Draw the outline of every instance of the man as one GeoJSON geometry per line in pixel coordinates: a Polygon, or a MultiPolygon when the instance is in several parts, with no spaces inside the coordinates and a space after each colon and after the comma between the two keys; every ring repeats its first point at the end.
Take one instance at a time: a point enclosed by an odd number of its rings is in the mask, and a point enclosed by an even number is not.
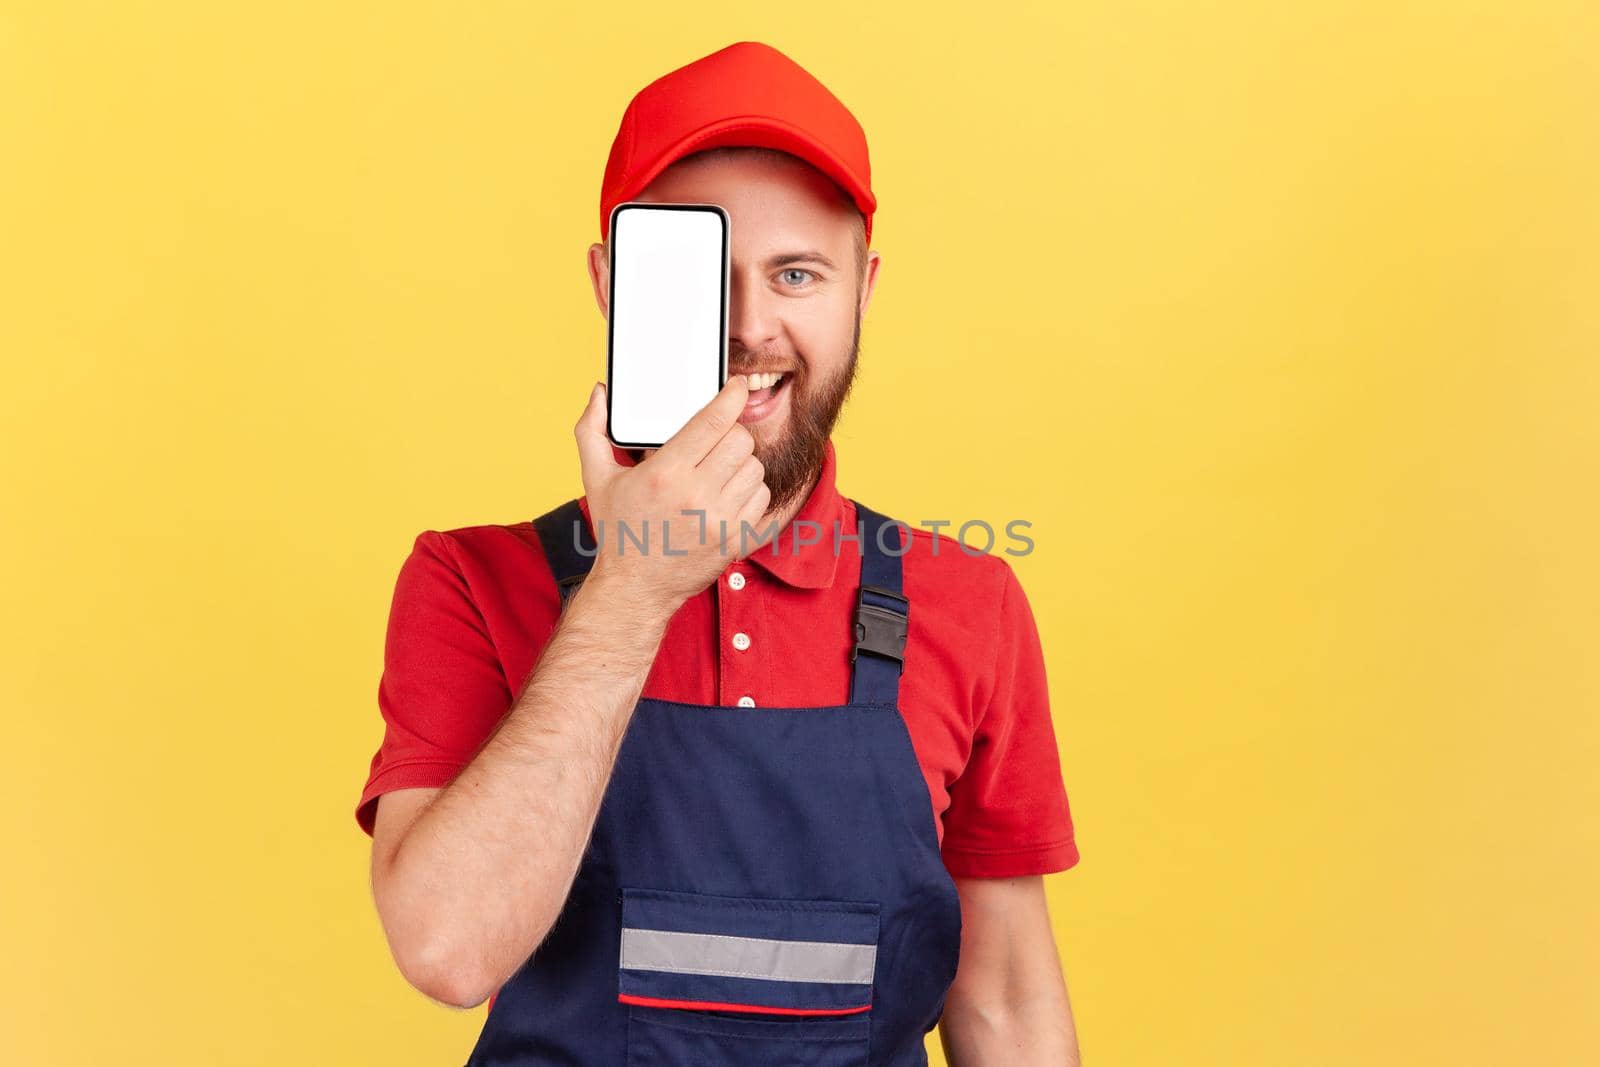
{"type": "MultiPolygon", "coordinates": [[[[1040,878],[1078,861],[1048,708],[1042,655],[1030,607],[1007,562],[908,524],[900,526],[837,492],[831,432],[855,375],[860,329],[882,259],[868,249],[874,200],[864,134],[844,106],[784,54],[743,41],[662,77],[633,98],[614,143],[600,201],[604,239],[611,207],[626,200],[719,203],[733,219],[728,386],[661,449],[627,453],[606,439],[604,386],[596,385],[575,428],[584,496],[528,522],[420,534],[397,579],[379,698],[387,728],[355,814],[373,840],[373,894],[398,967],[420,991],[455,1006],[491,1005],[470,1064],[924,1064],[923,1037],[936,1022],[953,1065],[1077,1063],[1076,1039],[1040,878]],[[649,549],[617,536],[620,523],[644,534],[649,549]]],[[[588,268],[601,314],[608,314],[608,243],[589,248],[588,268]]]]}

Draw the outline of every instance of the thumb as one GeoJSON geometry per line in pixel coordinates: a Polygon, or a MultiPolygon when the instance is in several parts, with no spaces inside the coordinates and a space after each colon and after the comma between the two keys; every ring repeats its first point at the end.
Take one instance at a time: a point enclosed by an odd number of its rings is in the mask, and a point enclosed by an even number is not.
{"type": "Polygon", "coordinates": [[[606,394],[604,384],[597,382],[592,390],[586,407],[574,428],[584,483],[597,486],[605,483],[621,466],[617,461],[606,431],[606,394]]]}

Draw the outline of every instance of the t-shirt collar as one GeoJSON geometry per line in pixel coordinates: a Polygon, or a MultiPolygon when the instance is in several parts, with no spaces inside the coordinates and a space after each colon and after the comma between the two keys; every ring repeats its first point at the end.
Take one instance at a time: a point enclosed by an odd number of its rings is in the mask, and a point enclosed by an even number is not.
{"type": "MultiPolygon", "coordinates": [[[[836,537],[853,536],[857,531],[845,528],[844,499],[836,487],[837,457],[831,436],[826,443],[823,464],[816,483],[793,519],[772,541],[753,552],[747,559],[784,583],[798,588],[817,589],[829,587],[835,578],[839,556],[834,547],[836,537]],[[804,543],[797,546],[797,534],[804,543]]],[[[614,445],[613,452],[620,464],[631,467],[634,463],[624,450],[614,445]]],[[[581,496],[580,506],[593,531],[593,521],[589,516],[586,496],[581,496]]]]}
{"type": "Polygon", "coordinates": [[[780,580],[794,587],[812,589],[826,588],[833,583],[840,554],[834,550],[835,538],[855,534],[854,529],[845,529],[844,500],[836,486],[836,453],[831,437],[826,443],[824,461],[817,482],[793,520],[770,542],[747,557],[780,580]]]}

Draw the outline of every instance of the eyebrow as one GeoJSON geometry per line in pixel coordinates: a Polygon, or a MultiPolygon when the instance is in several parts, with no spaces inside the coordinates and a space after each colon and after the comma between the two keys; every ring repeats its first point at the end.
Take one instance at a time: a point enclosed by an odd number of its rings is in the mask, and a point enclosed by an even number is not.
{"type": "Polygon", "coordinates": [[[823,265],[832,270],[839,269],[833,261],[818,251],[812,250],[781,254],[769,258],[764,265],[767,270],[772,270],[802,262],[813,262],[823,265]]]}

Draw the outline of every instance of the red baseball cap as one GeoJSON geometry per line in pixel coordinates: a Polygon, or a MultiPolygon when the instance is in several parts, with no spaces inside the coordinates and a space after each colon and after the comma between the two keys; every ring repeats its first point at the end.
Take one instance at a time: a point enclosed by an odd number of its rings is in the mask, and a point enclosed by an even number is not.
{"type": "Polygon", "coordinates": [[[601,236],[606,239],[612,208],[635,197],[672,163],[697,151],[722,146],[754,146],[780,149],[813,164],[849,194],[864,217],[866,237],[869,243],[876,200],[870,186],[870,165],[865,132],[852,114],[823,84],[782,52],[761,42],[744,41],[732,44],[658,78],[636,94],[625,111],[606,165],[600,204],[601,236]]]}

